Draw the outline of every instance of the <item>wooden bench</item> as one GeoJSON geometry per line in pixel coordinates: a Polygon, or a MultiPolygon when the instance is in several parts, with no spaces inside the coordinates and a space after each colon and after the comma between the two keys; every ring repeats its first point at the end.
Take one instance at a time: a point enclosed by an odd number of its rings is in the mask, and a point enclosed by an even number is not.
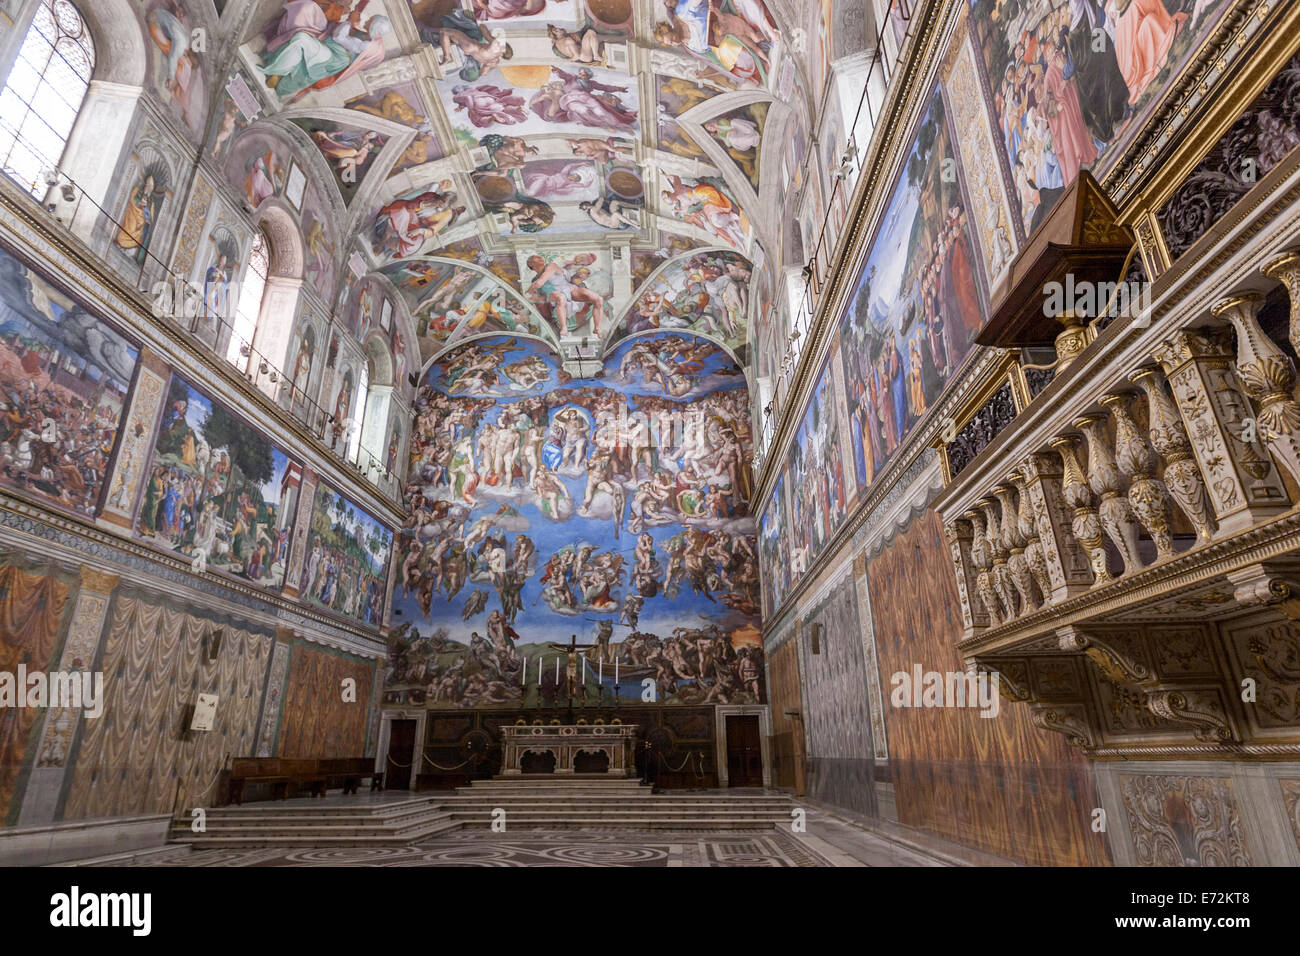
{"type": "Polygon", "coordinates": [[[344,793],[357,794],[362,779],[371,778],[371,791],[383,789],[384,771],[375,769],[374,758],[359,757],[357,758],[327,758],[320,761],[325,775],[327,787],[342,787],[344,793]]]}
{"type": "Polygon", "coordinates": [[[342,787],[345,793],[357,793],[361,779],[371,778],[371,790],[383,790],[383,772],[375,770],[373,757],[350,758],[237,758],[232,761],[228,801],[242,805],[244,788],[250,784],[271,785],[273,799],[286,799],[291,787],[308,786],[314,796],[324,797],[329,787],[342,787]]]}

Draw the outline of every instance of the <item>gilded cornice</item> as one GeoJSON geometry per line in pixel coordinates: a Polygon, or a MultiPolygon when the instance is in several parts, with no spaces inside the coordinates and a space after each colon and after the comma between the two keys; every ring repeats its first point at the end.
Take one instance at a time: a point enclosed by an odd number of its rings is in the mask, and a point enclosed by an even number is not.
{"type": "MultiPolygon", "coordinates": [[[[757,486],[755,513],[763,512],[789,443],[807,402],[838,322],[853,289],[852,283],[888,197],[887,192],[904,157],[903,147],[938,66],[953,53],[950,41],[957,26],[964,20],[966,0],[937,0],[920,13],[921,27],[904,65],[899,65],[852,202],[853,212],[831,267],[832,282],[821,299],[809,333],[809,342],[796,373],[776,431],[763,459],[757,486]]],[[[1140,186],[1170,163],[1155,163],[1174,142],[1186,153],[1190,141],[1194,162],[1215,138],[1202,128],[1189,137],[1182,124],[1209,99],[1232,103],[1232,120],[1249,99],[1241,99],[1235,66],[1258,36],[1266,33],[1272,43],[1290,45],[1300,17],[1300,5],[1267,0],[1241,0],[1206,39],[1144,125],[1144,133],[1128,145],[1100,180],[1127,220],[1135,207],[1146,205],[1140,186]]]]}
{"type": "Polygon", "coordinates": [[[23,257],[45,270],[71,294],[111,319],[127,333],[163,358],[173,369],[255,423],[331,485],[393,528],[401,528],[406,516],[399,506],[328,454],[314,434],[236,372],[233,367],[192,338],[183,327],[169,319],[152,315],[149,297],[129,285],[80,240],[37,209],[30,197],[5,177],[0,177],[0,223],[6,240],[23,257]]]}

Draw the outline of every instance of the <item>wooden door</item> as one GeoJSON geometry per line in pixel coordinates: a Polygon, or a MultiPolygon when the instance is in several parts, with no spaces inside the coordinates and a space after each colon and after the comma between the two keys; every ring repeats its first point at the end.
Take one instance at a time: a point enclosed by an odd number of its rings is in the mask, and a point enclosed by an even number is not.
{"type": "Polygon", "coordinates": [[[415,755],[415,741],[416,721],[412,719],[400,719],[391,721],[389,747],[385,770],[385,789],[408,790],[411,786],[413,774],[413,759],[415,755]]]}
{"type": "Polygon", "coordinates": [[[758,715],[728,715],[726,719],[727,759],[729,787],[762,787],[762,766],[759,721],[758,715]]]}

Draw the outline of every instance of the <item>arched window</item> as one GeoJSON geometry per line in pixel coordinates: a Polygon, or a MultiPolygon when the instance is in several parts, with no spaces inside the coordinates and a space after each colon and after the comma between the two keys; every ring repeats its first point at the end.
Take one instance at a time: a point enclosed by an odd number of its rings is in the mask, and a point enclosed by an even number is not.
{"type": "Polygon", "coordinates": [[[46,181],[45,172],[59,166],[75,120],[85,98],[95,64],[95,50],[87,25],[76,6],[68,0],[41,0],[0,97],[0,164],[8,175],[25,186],[39,200],[53,184],[46,181]]]}
{"type": "Polygon", "coordinates": [[[227,349],[226,358],[241,371],[247,371],[253,342],[270,268],[270,259],[265,236],[259,231],[255,237],[236,308],[233,327],[227,349]]]}
{"type": "Polygon", "coordinates": [[[350,462],[359,463],[360,452],[365,424],[367,420],[367,407],[371,374],[372,360],[368,358],[360,372],[360,379],[352,407],[356,410],[353,427],[349,434],[347,452],[347,458],[350,462]]]}

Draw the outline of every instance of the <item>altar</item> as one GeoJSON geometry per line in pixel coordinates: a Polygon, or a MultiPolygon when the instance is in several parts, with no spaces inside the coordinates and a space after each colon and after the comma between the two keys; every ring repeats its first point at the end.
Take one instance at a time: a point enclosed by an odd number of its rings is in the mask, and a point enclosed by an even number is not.
{"type": "Polygon", "coordinates": [[[583,753],[605,754],[608,758],[607,776],[629,777],[634,775],[634,745],[638,730],[636,725],[527,725],[505,726],[500,729],[504,749],[502,767],[502,776],[522,776],[522,763],[525,755],[531,753],[550,753],[555,756],[555,775],[573,774],[576,756],[583,753]]]}

